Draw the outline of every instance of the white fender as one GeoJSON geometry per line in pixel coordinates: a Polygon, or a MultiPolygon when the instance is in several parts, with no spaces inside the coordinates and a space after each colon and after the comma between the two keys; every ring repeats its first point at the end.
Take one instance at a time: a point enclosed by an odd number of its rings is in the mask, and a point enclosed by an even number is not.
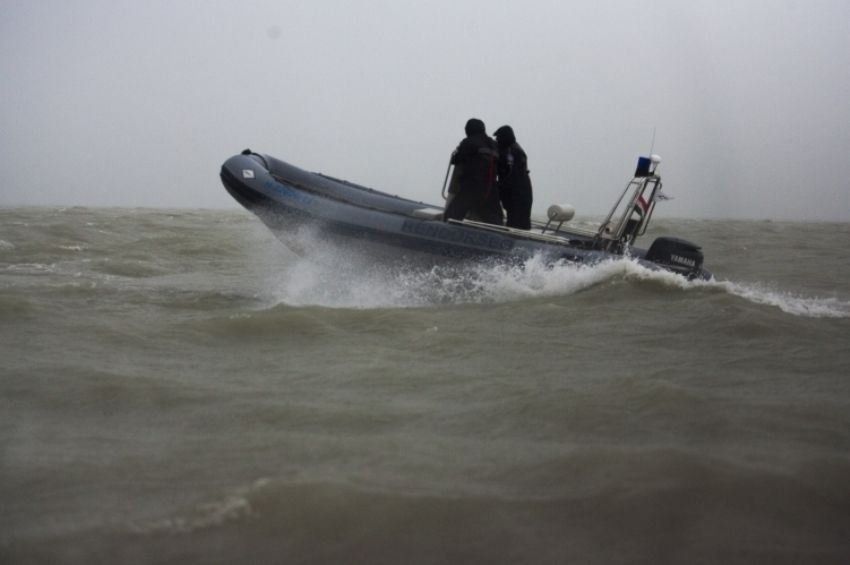
{"type": "Polygon", "coordinates": [[[547,217],[552,222],[566,222],[572,219],[575,214],[575,208],[568,204],[560,204],[562,205],[552,204],[547,211],[547,217]]]}

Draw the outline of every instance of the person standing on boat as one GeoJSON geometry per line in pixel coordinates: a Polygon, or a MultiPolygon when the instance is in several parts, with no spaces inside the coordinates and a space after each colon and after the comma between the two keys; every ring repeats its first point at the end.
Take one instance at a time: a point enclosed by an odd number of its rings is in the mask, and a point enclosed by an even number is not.
{"type": "Polygon", "coordinates": [[[531,226],[530,220],[533,197],[526,153],[517,142],[513,129],[509,125],[501,126],[494,134],[499,150],[499,155],[497,168],[498,176],[497,186],[501,202],[507,215],[506,225],[513,228],[529,230],[531,226]]]}
{"type": "Polygon", "coordinates": [[[504,222],[496,184],[496,163],[498,156],[498,150],[495,141],[487,135],[485,125],[480,119],[472,118],[466,124],[465,129],[466,137],[460,143],[452,156],[451,164],[455,166],[455,171],[458,176],[456,190],[448,202],[443,216],[444,220],[462,220],[467,217],[480,221],[500,225],[504,222]]]}

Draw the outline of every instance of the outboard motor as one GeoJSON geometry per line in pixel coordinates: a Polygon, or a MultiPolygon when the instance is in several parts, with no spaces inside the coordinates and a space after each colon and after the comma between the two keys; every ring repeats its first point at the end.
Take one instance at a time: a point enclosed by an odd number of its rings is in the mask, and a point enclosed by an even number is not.
{"type": "Polygon", "coordinates": [[[700,272],[703,264],[703,254],[699,246],[683,239],[668,237],[657,237],[645,255],[645,259],[655,263],[675,268],[676,270],[687,271],[694,277],[700,272]]]}

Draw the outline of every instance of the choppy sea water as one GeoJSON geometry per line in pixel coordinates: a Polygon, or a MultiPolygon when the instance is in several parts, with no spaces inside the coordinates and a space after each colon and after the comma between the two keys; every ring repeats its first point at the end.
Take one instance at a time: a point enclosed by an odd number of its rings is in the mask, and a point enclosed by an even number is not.
{"type": "Polygon", "coordinates": [[[691,282],[621,261],[586,267],[530,263],[520,267],[471,266],[462,270],[382,267],[323,249],[307,260],[288,251],[245,211],[43,208],[0,211],[0,563],[771,563],[849,563],[850,548],[850,224],[657,220],[652,235],[676,235],[701,243],[715,281],[691,282]]]}

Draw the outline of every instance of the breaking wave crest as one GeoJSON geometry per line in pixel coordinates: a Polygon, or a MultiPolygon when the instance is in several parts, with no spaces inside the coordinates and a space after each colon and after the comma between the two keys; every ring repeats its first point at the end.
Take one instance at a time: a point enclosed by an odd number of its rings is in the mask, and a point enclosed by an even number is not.
{"type": "Polygon", "coordinates": [[[833,297],[827,298],[808,296],[793,292],[773,289],[764,284],[735,282],[733,281],[712,279],[707,281],[689,280],[667,271],[656,271],[645,268],[634,262],[625,261],[627,274],[634,279],[648,280],[684,290],[699,290],[718,291],[761,305],[775,307],[788,314],[799,316],[817,318],[850,318],[850,301],[833,297]]]}
{"type": "Polygon", "coordinates": [[[139,534],[168,533],[180,533],[184,534],[221,526],[231,522],[247,519],[255,515],[255,511],[250,500],[251,496],[265,487],[268,483],[268,479],[259,479],[251,485],[237,489],[216,500],[211,500],[183,510],[171,516],[156,520],[129,524],[132,532],[139,534]]]}
{"type": "Polygon", "coordinates": [[[713,284],[730,294],[757,304],[775,307],[786,313],[798,316],[817,318],[850,318],[850,301],[844,301],[837,298],[823,298],[802,296],[794,293],[767,289],[760,285],[737,283],[729,281],[714,282],[713,284]]]}
{"type": "Polygon", "coordinates": [[[650,284],[688,292],[722,292],[756,304],[777,308],[790,315],[819,318],[850,318],[850,302],[835,298],[810,297],[768,288],[762,285],[722,280],[690,281],[674,273],[649,269],[630,259],[614,259],[591,265],[562,262],[551,263],[539,255],[521,263],[486,263],[450,264],[427,267],[413,264],[393,265],[348,253],[327,251],[288,263],[286,271],[273,273],[266,285],[266,294],[277,304],[361,309],[423,307],[456,304],[502,303],[530,299],[572,295],[600,285],[621,282],[639,285],[650,284]]]}
{"type": "Polygon", "coordinates": [[[385,308],[422,307],[451,304],[501,303],[542,297],[570,295],[619,277],[627,277],[633,272],[647,270],[630,261],[614,260],[591,266],[562,262],[551,264],[538,256],[520,264],[472,263],[465,265],[441,265],[426,267],[408,264],[395,266],[347,260],[330,263],[300,259],[269,283],[269,293],[276,302],[294,306],[317,306],[348,308],[385,308]]]}

